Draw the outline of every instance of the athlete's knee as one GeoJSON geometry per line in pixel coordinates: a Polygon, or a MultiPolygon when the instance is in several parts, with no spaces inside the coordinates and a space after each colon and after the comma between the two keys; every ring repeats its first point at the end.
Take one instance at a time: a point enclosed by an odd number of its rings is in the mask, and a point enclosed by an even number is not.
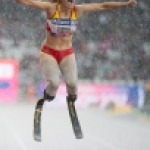
{"type": "Polygon", "coordinates": [[[68,95],[67,98],[68,101],[75,102],[77,98],[77,95],[68,95]]]}
{"type": "Polygon", "coordinates": [[[68,91],[72,91],[71,94],[73,91],[73,94],[75,90],[76,92],[77,86],[77,82],[75,81],[69,81],[71,82],[66,82],[66,86],[67,84],[68,91]]]}
{"type": "Polygon", "coordinates": [[[75,80],[69,80],[71,81],[66,81],[66,84],[71,87],[75,87],[77,83],[77,81],[75,80]]]}
{"type": "Polygon", "coordinates": [[[52,80],[49,80],[48,87],[49,85],[51,89],[57,89],[59,85],[59,81],[55,80],[56,81],[52,80]]]}

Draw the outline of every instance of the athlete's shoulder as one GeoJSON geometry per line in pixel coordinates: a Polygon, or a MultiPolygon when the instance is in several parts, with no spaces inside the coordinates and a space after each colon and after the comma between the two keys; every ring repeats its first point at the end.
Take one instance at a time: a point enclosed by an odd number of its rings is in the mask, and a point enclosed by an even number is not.
{"type": "Polygon", "coordinates": [[[76,5],[74,6],[77,11],[81,10],[82,9],[82,5],[76,5]]]}
{"type": "Polygon", "coordinates": [[[47,11],[47,17],[50,18],[54,15],[57,9],[58,4],[56,3],[51,3],[51,5],[50,5],[48,10],[47,11]]]}
{"type": "Polygon", "coordinates": [[[55,9],[58,4],[56,3],[47,3],[49,8],[51,9],[55,9]]]}
{"type": "Polygon", "coordinates": [[[75,9],[77,16],[78,19],[83,13],[82,9],[82,5],[75,5],[75,9]]]}

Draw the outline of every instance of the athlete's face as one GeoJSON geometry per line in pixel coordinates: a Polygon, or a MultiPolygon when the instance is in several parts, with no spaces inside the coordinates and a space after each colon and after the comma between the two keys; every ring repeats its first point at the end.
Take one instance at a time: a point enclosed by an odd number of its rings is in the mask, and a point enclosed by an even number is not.
{"type": "Polygon", "coordinates": [[[73,8],[75,4],[75,0],[61,0],[62,3],[65,7],[69,8],[73,8]]]}

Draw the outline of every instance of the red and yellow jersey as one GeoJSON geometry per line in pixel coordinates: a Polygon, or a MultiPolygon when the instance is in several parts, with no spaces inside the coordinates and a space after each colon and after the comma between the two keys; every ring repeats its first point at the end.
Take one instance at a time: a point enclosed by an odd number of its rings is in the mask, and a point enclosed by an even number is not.
{"type": "Polygon", "coordinates": [[[71,9],[71,11],[70,18],[66,19],[61,18],[60,9],[60,5],[58,2],[56,5],[56,11],[52,18],[48,19],[47,20],[47,30],[49,31],[52,36],[56,36],[60,37],[67,36],[75,32],[75,31],[77,27],[77,19],[75,9],[75,7],[71,9]]]}

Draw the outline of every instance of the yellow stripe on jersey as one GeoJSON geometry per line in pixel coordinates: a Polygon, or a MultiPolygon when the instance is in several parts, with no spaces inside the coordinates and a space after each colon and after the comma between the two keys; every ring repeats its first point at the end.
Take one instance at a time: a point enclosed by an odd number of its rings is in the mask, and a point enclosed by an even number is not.
{"type": "Polygon", "coordinates": [[[59,12],[57,10],[53,18],[57,18],[56,19],[60,18],[59,12]]]}
{"type": "Polygon", "coordinates": [[[60,10],[59,6],[60,7],[58,3],[56,5],[56,11],[52,18],[50,20],[52,21],[55,17],[55,19],[59,19],[60,17],[59,8],[60,10]]]}
{"type": "MultiPolygon", "coordinates": [[[[56,5],[56,11],[54,15],[50,20],[57,19],[61,18],[60,17],[60,4],[58,2],[56,5]]],[[[71,18],[69,19],[73,20],[77,20],[75,9],[75,8],[76,7],[72,8],[71,13],[71,18]]]]}
{"type": "Polygon", "coordinates": [[[75,9],[75,8],[76,7],[72,8],[72,13],[71,20],[77,20],[75,9]]]}

